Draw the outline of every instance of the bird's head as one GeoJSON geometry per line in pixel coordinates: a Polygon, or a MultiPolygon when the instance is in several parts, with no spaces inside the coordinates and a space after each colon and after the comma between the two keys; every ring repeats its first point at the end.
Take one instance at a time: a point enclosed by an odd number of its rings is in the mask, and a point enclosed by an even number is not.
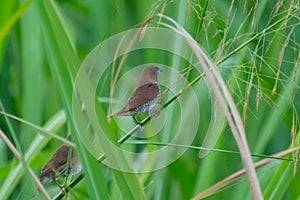
{"type": "Polygon", "coordinates": [[[147,67],[143,70],[141,78],[139,84],[139,86],[149,83],[153,83],[157,82],[157,78],[158,72],[159,74],[162,70],[163,69],[157,66],[149,66],[147,67]]]}
{"type": "Polygon", "coordinates": [[[146,68],[145,67],[144,71],[148,71],[149,73],[153,73],[157,74],[161,72],[162,70],[162,68],[157,66],[150,66],[146,68]]]}

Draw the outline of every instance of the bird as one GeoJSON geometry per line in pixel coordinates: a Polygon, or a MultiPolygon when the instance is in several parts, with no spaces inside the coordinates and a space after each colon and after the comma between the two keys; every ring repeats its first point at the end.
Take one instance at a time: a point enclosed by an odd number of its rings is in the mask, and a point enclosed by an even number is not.
{"type": "MultiPolygon", "coordinates": [[[[80,172],[82,168],[81,162],[79,161],[78,157],[74,148],[67,144],[63,144],[53,155],[43,168],[41,171],[40,177],[39,179],[42,184],[44,184],[47,182],[51,181],[51,180],[58,185],[62,191],[64,191],[64,187],[60,185],[57,181],[58,176],[59,177],[68,177],[66,176],[74,175],[80,172]]],[[[71,140],[71,135],[70,134],[67,138],[70,142],[71,140]]]]}
{"type": "Polygon", "coordinates": [[[160,87],[157,80],[158,76],[158,75],[162,70],[160,67],[156,66],[147,66],[143,71],[137,87],[125,105],[121,110],[110,116],[110,117],[123,116],[132,116],[137,125],[141,125],[142,123],[136,117],[137,114],[148,113],[151,108],[157,103],[160,97],[160,87]]]}

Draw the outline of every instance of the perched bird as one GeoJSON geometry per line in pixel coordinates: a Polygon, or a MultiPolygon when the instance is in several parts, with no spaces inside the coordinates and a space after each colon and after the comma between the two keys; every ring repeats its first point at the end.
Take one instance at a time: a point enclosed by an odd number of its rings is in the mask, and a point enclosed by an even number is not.
{"type": "MultiPolygon", "coordinates": [[[[60,176],[63,177],[67,177],[67,176],[76,174],[80,172],[82,168],[82,166],[79,160],[74,148],[66,144],[63,144],[53,155],[51,158],[41,171],[41,174],[39,179],[42,184],[43,184],[51,180],[55,183],[64,191],[62,186],[58,184],[56,178],[60,176]]],[[[70,135],[66,138],[70,141],[71,141],[71,137],[70,135]]]]}
{"type": "Polygon", "coordinates": [[[144,69],[141,76],[138,86],[133,93],[126,104],[123,109],[122,109],[118,112],[112,115],[111,116],[111,117],[120,116],[133,116],[133,118],[138,125],[142,124],[141,123],[141,122],[137,120],[136,115],[142,113],[147,113],[158,101],[160,97],[160,87],[157,80],[158,73],[161,71],[161,68],[156,66],[149,66],[144,69]]]}

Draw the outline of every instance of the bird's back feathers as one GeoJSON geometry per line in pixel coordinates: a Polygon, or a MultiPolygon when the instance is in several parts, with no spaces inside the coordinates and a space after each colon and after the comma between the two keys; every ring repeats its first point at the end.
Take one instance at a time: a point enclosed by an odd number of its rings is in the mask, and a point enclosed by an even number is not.
{"type": "Polygon", "coordinates": [[[156,99],[159,97],[160,91],[158,83],[148,83],[137,88],[126,104],[123,109],[113,115],[114,116],[123,116],[132,115],[132,112],[138,112],[138,109],[156,99]]]}

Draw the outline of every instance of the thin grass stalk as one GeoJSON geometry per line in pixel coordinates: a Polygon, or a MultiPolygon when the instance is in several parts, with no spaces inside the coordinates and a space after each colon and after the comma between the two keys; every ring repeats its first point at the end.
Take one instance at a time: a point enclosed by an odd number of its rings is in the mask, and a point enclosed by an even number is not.
{"type": "MultiPolygon", "coordinates": [[[[241,176],[246,174],[246,170],[245,168],[243,169],[238,171],[224,179],[213,185],[212,187],[208,188],[204,191],[198,194],[194,197],[192,199],[194,200],[203,199],[208,197],[214,194],[218,191],[232,183],[237,180],[241,176]]],[[[256,169],[257,168],[264,166],[268,164],[274,160],[273,157],[281,157],[291,154],[300,150],[300,147],[296,147],[294,148],[288,149],[272,155],[271,158],[267,158],[259,161],[254,165],[256,169]]]]}
{"type": "MultiPolygon", "coordinates": [[[[19,181],[24,174],[25,171],[23,166],[22,163],[20,163],[12,169],[3,182],[3,183],[0,189],[0,199],[6,199],[11,194],[13,190],[17,185],[19,181]]],[[[24,153],[24,158],[29,165],[36,156],[37,156],[41,149],[45,146],[47,142],[52,137],[45,137],[41,134],[36,137],[35,138],[32,142],[28,150],[24,153]]],[[[60,111],[51,118],[41,129],[43,129],[47,132],[55,132],[64,124],[66,119],[65,115],[63,111],[60,111]]],[[[32,128],[36,131],[40,134],[39,130],[32,128]]],[[[29,122],[25,123],[31,127],[29,122]]],[[[18,121],[22,123],[23,123],[24,120],[18,121]]]]}
{"type": "MultiPolygon", "coordinates": [[[[0,111],[0,115],[1,114],[6,117],[8,117],[15,120],[20,122],[30,127],[34,130],[38,132],[40,134],[45,136],[46,137],[50,137],[56,139],[73,147],[75,147],[74,143],[65,139],[65,138],[53,133],[53,132],[46,129],[28,121],[13,115],[5,112],[4,111],[0,111]]],[[[62,117],[65,117],[65,114],[63,114],[64,116],[62,117]]],[[[61,110],[60,114],[62,112],[61,110]]]]}
{"type": "MultiPolygon", "coordinates": [[[[131,144],[142,145],[146,145],[165,146],[176,147],[189,149],[198,150],[203,150],[221,153],[238,154],[240,155],[240,152],[236,151],[227,150],[223,149],[210,148],[198,146],[188,145],[177,144],[171,143],[154,142],[142,141],[136,140],[132,140],[130,141],[125,142],[122,144],[133,145],[131,144]]],[[[260,154],[253,154],[252,152],[251,156],[253,157],[264,158],[269,158],[275,160],[291,161],[296,163],[300,162],[299,160],[291,158],[286,158],[271,156],[260,154]]]]}
{"type": "Polygon", "coordinates": [[[250,151],[248,146],[242,121],[240,116],[235,105],[231,96],[221,76],[217,70],[215,66],[210,60],[204,53],[193,38],[174,20],[166,16],[158,15],[163,17],[174,24],[177,27],[175,28],[167,24],[161,23],[170,28],[180,34],[185,38],[196,55],[207,77],[207,79],[221,107],[223,107],[227,120],[234,136],[237,144],[241,153],[241,157],[246,170],[253,198],[258,200],[263,199],[262,193],[259,184],[252,159],[250,155],[250,151]],[[207,69],[207,64],[212,70],[211,74],[208,67],[207,69]],[[230,105],[227,108],[227,102],[230,105]]]}
{"type": "Polygon", "coordinates": [[[51,200],[51,199],[47,192],[36,176],[35,174],[28,165],[26,161],[25,161],[23,156],[22,156],[2,131],[0,128],[0,137],[3,141],[8,147],[14,155],[22,164],[25,168],[30,174],[40,190],[45,197],[46,199],[51,200]]]}

